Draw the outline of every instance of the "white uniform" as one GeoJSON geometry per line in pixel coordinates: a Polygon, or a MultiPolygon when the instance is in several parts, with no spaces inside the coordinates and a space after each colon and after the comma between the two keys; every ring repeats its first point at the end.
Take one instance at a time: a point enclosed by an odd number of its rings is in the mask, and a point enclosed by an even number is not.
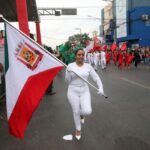
{"type": "Polygon", "coordinates": [[[90,64],[92,64],[91,59],[91,54],[89,53],[87,53],[87,57],[89,65],[90,64]]]}
{"type": "Polygon", "coordinates": [[[90,53],[90,58],[91,64],[92,66],[94,62],[93,61],[93,53],[90,53]]]}
{"type": "Polygon", "coordinates": [[[97,70],[97,67],[100,59],[100,55],[99,52],[94,52],[93,55],[94,65],[94,69],[97,70]]]}
{"type": "Polygon", "coordinates": [[[101,51],[101,67],[102,69],[106,68],[106,53],[103,51],[101,51]]]}
{"type": "Polygon", "coordinates": [[[67,96],[70,103],[73,111],[73,115],[75,124],[76,130],[81,130],[80,115],[87,115],[91,114],[92,110],[91,105],[91,97],[89,89],[88,84],[85,82],[75,74],[76,73],[81,76],[83,78],[87,80],[89,76],[97,83],[98,87],[102,92],[103,90],[103,86],[100,78],[91,65],[86,63],[85,62],[83,66],[78,66],[75,61],[74,63],[69,64],[66,70],[66,74],[65,79],[68,84],[69,83],[67,96]],[[74,71],[75,73],[73,73],[74,71]]]}

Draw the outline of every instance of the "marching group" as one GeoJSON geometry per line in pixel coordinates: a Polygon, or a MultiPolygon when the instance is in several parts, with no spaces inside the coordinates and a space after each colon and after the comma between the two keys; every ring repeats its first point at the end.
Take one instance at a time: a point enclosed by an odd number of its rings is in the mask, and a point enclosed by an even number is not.
{"type": "Polygon", "coordinates": [[[135,48],[134,50],[130,48],[129,48],[125,50],[120,50],[119,48],[112,51],[111,49],[105,49],[107,50],[102,49],[101,51],[90,51],[86,54],[85,61],[92,65],[97,72],[98,66],[101,66],[101,69],[106,69],[106,65],[107,66],[111,63],[109,62],[113,62],[115,66],[116,66],[120,69],[125,68],[130,68],[131,64],[134,63],[134,65],[137,69],[139,63],[143,62],[147,69],[148,68],[150,67],[150,47],[144,47],[140,48],[135,48]]]}

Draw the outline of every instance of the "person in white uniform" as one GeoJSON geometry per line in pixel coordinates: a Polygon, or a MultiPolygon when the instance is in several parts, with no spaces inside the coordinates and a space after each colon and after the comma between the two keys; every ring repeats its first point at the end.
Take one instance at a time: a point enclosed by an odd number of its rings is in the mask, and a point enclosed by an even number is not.
{"type": "Polygon", "coordinates": [[[91,65],[92,65],[91,58],[91,53],[89,51],[87,54],[88,63],[91,65]]]}
{"type": "Polygon", "coordinates": [[[104,69],[106,68],[106,52],[105,54],[104,50],[102,50],[100,55],[101,61],[101,68],[104,69]]]}
{"type": "Polygon", "coordinates": [[[75,52],[76,57],[76,61],[72,63],[69,64],[66,69],[65,79],[68,84],[68,91],[67,96],[72,108],[75,126],[76,131],[75,132],[75,138],[78,140],[80,140],[81,136],[81,123],[85,122],[84,121],[84,116],[92,113],[91,102],[91,96],[87,82],[83,81],[82,77],[83,78],[87,80],[88,80],[89,76],[97,83],[98,88],[98,92],[100,95],[104,95],[103,85],[100,78],[91,65],[87,63],[84,63],[84,52],[82,49],[80,49],[75,52]],[[81,76],[82,78],[78,77],[81,76]]]}
{"type": "Polygon", "coordinates": [[[95,51],[93,54],[94,66],[95,71],[97,71],[98,64],[100,60],[100,55],[98,51],[95,51]]]}

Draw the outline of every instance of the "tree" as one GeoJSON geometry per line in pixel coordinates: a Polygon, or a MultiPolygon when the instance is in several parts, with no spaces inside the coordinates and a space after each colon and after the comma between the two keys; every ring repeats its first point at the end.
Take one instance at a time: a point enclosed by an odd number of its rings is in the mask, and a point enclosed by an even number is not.
{"type": "Polygon", "coordinates": [[[72,62],[75,61],[75,54],[74,54],[77,49],[81,48],[81,49],[85,48],[88,41],[91,40],[93,40],[88,36],[89,35],[85,33],[83,34],[77,34],[69,37],[67,42],[64,43],[66,44],[62,44],[58,46],[58,49],[60,53],[62,56],[64,63],[66,63],[67,64],[72,62]]]}

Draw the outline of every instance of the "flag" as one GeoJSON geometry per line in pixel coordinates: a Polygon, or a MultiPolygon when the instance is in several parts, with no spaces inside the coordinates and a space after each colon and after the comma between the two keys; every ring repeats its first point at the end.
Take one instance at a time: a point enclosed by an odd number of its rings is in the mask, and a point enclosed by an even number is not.
{"type": "Polygon", "coordinates": [[[107,49],[107,45],[105,44],[101,47],[103,48],[101,49],[106,51],[107,49]]]}
{"type": "Polygon", "coordinates": [[[114,51],[117,47],[116,42],[114,42],[111,47],[111,50],[114,51]]]}
{"type": "Polygon", "coordinates": [[[123,51],[124,50],[127,48],[126,42],[123,42],[120,49],[123,51]]]}
{"type": "Polygon", "coordinates": [[[10,133],[18,138],[23,139],[25,131],[34,111],[35,111],[39,104],[41,99],[49,85],[57,74],[63,67],[62,63],[59,62],[54,56],[50,55],[44,51],[34,42],[29,38],[20,32],[6,21],[5,26],[5,38],[6,36],[5,45],[5,69],[6,75],[5,73],[6,87],[6,95],[7,115],[9,131],[10,133]]]}
{"type": "Polygon", "coordinates": [[[100,41],[99,40],[97,36],[96,35],[93,39],[94,43],[93,47],[93,51],[100,51],[101,49],[100,41]]]}

